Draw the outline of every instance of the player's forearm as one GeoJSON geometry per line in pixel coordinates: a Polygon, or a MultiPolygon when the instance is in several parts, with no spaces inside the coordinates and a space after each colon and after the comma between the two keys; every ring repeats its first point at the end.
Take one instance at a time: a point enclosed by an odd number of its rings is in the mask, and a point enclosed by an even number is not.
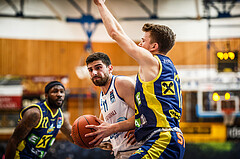
{"type": "Polygon", "coordinates": [[[74,143],[74,142],[70,134],[71,134],[71,130],[72,128],[70,124],[64,124],[60,130],[61,130],[61,131],[66,137],[70,142],[74,143]]]}
{"type": "Polygon", "coordinates": [[[10,139],[7,145],[5,154],[5,158],[8,159],[14,159],[16,151],[17,145],[16,143],[13,143],[12,139],[10,139]]]}
{"type": "Polygon", "coordinates": [[[135,116],[133,116],[127,120],[112,124],[111,127],[111,128],[114,132],[114,133],[118,132],[122,132],[131,130],[135,128],[135,122],[134,122],[135,120],[135,116]]]}
{"type": "Polygon", "coordinates": [[[74,142],[70,134],[72,133],[70,132],[68,133],[64,133],[64,134],[68,140],[69,141],[73,143],[74,143],[74,142]]]}
{"type": "Polygon", "coordinates": [[[124,32],[122,28],[115,18],[108,9],[104,3],[101,3],[97,5],[99,12],[102,18],[103,23],[110,37],[114,40],[115,40],[116,34],[120,34],[118,33],[124,34],[124,32]]]}
{"type": "Polygon", "coordinates": [[[137,45],[128,37],[119,23],[114,17],[108,9],[104,3],[100,3],[98,4],[97,5],[98,9],[105,27],[110,37],[118,43],[118,44],[124,51],[138,62],[139,62],[139,58],[141,61],[145,61],[138,57],[140,55],[136,55],[136,47],[137,45]]]}

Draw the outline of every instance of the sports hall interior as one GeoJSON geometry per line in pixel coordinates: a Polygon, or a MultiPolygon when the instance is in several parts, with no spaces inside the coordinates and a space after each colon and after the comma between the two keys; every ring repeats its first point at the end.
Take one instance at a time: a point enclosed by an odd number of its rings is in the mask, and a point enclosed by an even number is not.
{"type": "MultiPolygon", "coordinates": [[[[178,71],[181,82],[183,111],[181,119],[180,127],[184,134],[186,145],[185,159],[200,158],[209,159],[220,158],[240,158],[240,59],[240,0],[106,0],[106,4],[122,26],[127,35],[137,43],[139,43],[143,34],[141,28],[144,23],[153,23],[167,25],[176,33],[176,43],[172,50],[167,54],[172,60],[178,71]]],[[[94,52],[104,52],[110,56],[114,69],[113,74],[130,76],[135,79],[138,69],[138,64],[121,49],[108,35],[101,21],[96,7],[92,0],[0,0],[0,159],[4,154],[6,144],[18,121],[19,113],[23,108],[30,104],[44,99],[44,87],[50,80],[60,80],[66,88],[66,100],[63,108],[64,112],[69,118],[71,124],[81,115],[88,114],[99,115],[99,100],[100,88],[93,85],[89,77],[85,62],[86,57],[94,52]]],[[[98,149],[82,149],[68,142],[60,132],[57,139],[46,158],[72,159],[77,158],[113,158],[109,152],[98,149]]]]}

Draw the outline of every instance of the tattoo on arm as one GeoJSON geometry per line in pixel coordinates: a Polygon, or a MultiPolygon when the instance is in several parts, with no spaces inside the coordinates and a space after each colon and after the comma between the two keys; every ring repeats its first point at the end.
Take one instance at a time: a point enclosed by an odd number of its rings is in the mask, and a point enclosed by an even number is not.
{"type": "Polygon", "coordinates": [[[17,126],[12,136],[14,138],[19,142],[25,138],[32,129],[36,126],[37,126],[38,123],[40,119],[40,111],[35,109],[39,109],[37,108],[31,108],[31,109],[26,111],[22,119],[17,126]]]}

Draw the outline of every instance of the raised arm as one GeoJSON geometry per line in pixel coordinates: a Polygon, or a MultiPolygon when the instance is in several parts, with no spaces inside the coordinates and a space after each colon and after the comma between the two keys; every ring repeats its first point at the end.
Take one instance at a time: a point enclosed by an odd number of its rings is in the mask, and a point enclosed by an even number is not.
{"type": "MultiPolygon", "coordinates": [[[[152,55],[149,51],[141,47],[140,47],[126,35],[120,24],[118,22],[113,16],[105,5],[103,0],[94,0],[94,1],[97,6],[99,11],[104,25],[110,37],[117,42],[120,47],[130,56],[137,61],[140,66],[141,67],[146,67],[152,66],[155,64],[157,64],[157,61],[152,55]]],[[[141,68],[143,69],[145,69],[146,68],[141,68]]]]}
{"type": "Polygon", "coordinates": [[[27,110],[26,111],[23,115],[22,119],[20,120],[13,133],[8,142],[6,150],[6,158],[9,159],[13,159],[15,155],[18,144],[26,137],[33,128],[37,126],[40,120],[40,110],[36,107],[34,107],[27,110]]]}

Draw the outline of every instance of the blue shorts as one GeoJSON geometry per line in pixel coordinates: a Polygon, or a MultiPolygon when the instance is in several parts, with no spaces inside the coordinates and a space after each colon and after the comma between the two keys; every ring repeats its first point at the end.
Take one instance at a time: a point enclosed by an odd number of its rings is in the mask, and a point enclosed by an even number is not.
{"type": "Polygon", "coordinates": [[[185,150],[185,141],[182,133],[174,131],[167,131],[165,132],[159,132],[155,134],[141,146],[138,150],[134,152],[135,153],[128,158],[130,159],[150,159],[148,158],[155,159],[183,159],[185,150]]]}

